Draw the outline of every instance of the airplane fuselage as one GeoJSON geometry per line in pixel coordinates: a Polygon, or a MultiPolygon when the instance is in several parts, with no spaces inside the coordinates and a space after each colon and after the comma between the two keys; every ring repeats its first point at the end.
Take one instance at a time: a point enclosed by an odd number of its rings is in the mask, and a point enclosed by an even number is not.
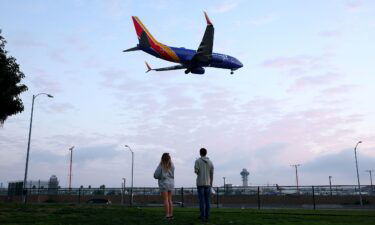
{"type": "MultiPolygon", "coordinates": [[[[160,54],[160,51],[156,52],[153,48],[149,47],[145,48],[140,47],[143,51],[154,56],[168,61],[182,64],[188,66],[191,64],[192,59],[197,52],[196,50],[188,49],[181,47],[180,48],[176,47],[163,46],[174,52],[177,57],[165,57],[164,54],[160,54]]],[[[217,53],[212,53],[212,56],[208,63],[203,63],[200,65],[196,65],[194,66],[207,67],[213,67],[218,68],[229,69],[233,71],[243,66],[239,60],[234,57],[228,55],[217,53]]]]}

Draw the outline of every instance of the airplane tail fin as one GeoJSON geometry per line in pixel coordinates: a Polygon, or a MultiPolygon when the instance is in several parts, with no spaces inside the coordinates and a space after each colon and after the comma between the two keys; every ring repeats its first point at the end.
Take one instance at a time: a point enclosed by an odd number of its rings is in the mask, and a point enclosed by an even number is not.
{"type": "Polygon", "coordinates": [[[138,46],[142,48],[143,47],[150,47],[154,46],[158,44],[158,42],[151,34],[143,24],[137,16],[133,16],[132,18],[137,35],[139,41],[139,45],[138,46]]]}

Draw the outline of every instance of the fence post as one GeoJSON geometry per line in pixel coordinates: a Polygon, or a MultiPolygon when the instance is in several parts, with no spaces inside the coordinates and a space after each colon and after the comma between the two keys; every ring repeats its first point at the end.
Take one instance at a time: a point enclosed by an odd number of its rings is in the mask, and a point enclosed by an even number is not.
{"type": "Polygon", "coordinates": [[[22,191],[24,191],[24,196],[25,194],[24,199],[25,197],[24,201],[25,205],[26,204],[28,200],[28,189],[26,188],[22,191]]]}
{"type": "Polygon", "coordinates": [[[257,192],[257,198],[258,208],[260,211],[260,188],[258,185],[257,192]]]}
{"type": "Polygon", "coordinates": [[[313,204],[313,208],[315,211],[316,207],[315,196],[314,186],[312,186],[312,190],[313,204]]]}
{"type": "Polygon", "coordinates": [[[82,203],[81,202],[81,188],[79,188],[79,193],[78,204],[82,203]]]}
{"type": "Polygon", "coordinates": [[[185,207],[184,206],[184,189],[185,188],[181,187],[181,208],[185,207]]]}
{"type": "Polygon", "coordinates": [[[133,203],[133,186],[130,191],[130,207],[132,207],[133,203]]]}

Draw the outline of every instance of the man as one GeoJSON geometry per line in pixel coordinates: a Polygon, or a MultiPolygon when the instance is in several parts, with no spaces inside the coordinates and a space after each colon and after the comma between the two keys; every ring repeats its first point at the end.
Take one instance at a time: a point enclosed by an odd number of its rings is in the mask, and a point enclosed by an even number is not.
{"type": "Polygon", "coordinates": [[[197,178],[196,182],[197,184],[199,203],[200,209],[200,219],[203,221],[207,221],[209,217],[210,209],[210,196],[213,179],[213,174],[214,168],[213,164],[206,155],[207,155],[207,151],[205,148],[201,148],[200,151],[200,155],[201,157],[195,161],[195,167],[194,165],[195,173],[197,174],[197,178]]]}

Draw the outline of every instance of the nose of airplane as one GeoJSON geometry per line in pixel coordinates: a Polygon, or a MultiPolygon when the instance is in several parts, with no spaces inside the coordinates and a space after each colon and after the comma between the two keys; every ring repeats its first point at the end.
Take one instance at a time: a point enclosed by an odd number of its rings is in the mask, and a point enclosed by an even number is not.
{"type": "Polygon", "coordinates": [[[236,63],[235,64],[237,68],[239,68],[243,67],[243,64],[237,59],[236,58],[236,63]]]}
{"type": "Polygon", "coordinates": [[[238,60],[237,64],[238,68],[239,68],[243,67],[243,64],[238,60]]]}

